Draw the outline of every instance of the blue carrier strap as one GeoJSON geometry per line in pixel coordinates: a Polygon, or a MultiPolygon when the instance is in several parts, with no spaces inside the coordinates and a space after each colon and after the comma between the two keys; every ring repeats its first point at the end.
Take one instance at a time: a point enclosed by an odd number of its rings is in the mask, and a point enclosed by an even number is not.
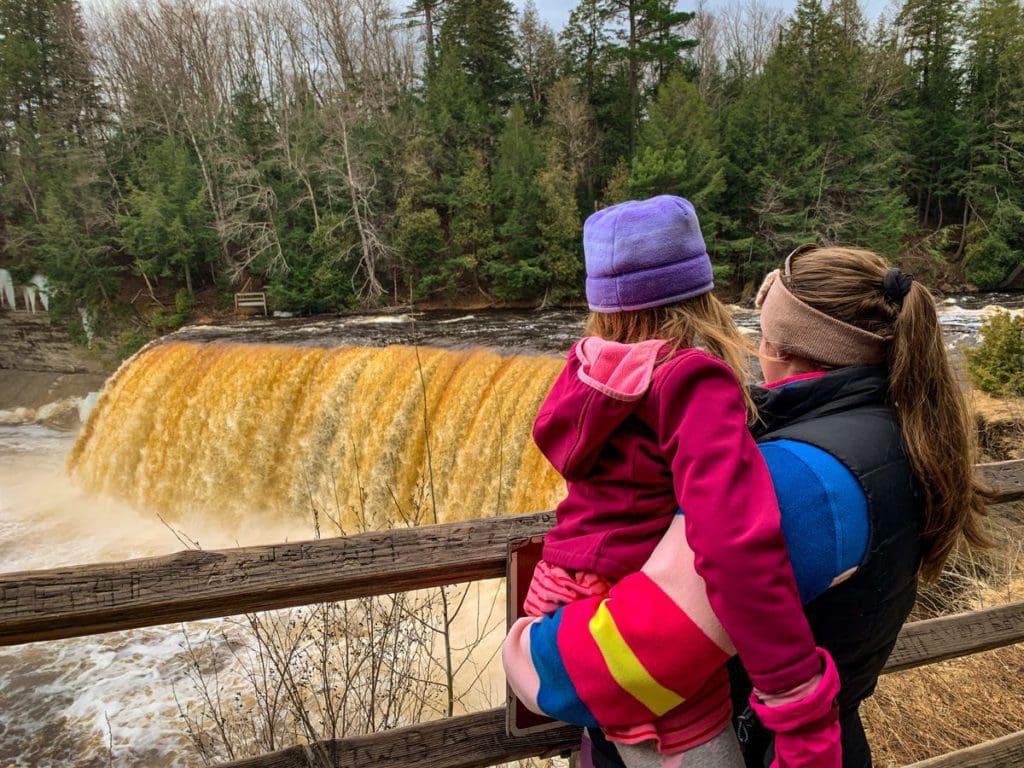
{"type": "Polygon", "coordinates": [[[806,443],[783,439],[759,444],[772,478],[782,515],[782,528],[802,600],[805,604],[826,591],[836,577],[861,564],[867,552],[869,533],[868,503],[862,488],[851,471],[828,452],[806,443]]]}

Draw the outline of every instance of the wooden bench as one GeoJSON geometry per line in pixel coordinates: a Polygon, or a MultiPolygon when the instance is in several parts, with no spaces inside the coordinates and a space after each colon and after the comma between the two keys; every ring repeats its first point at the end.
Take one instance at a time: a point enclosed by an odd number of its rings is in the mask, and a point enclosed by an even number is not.
{"type": "Polygon", "coordinates": [[[239,292],[234,294],[235,310],[253,308],[262,309],[264,316],[268,316],[268,310],[265,292],[239,292]]]}
{"type": "MultiPolygon", "coordinates": [[[[546,533],[555,520],[552,512],[383,531],[321,540],[208,551],[191,550],[167,556],[0,575],[0,646],[83,636],[128,629],[385,594],[504,577],[508,542],[546,533]]],[[[229,763],[230,768],[308,768],[312,766],[399,768],[479,768],[521,759],[565,754],[579,745],[580,729],[568,726],[528,736],[508,736],[504,707],[357,737],[316,742],[229,763]]],[[[883,672],[889,673],[1024,642],[1024,600],[979,611],[909,623],[903,629],[883,672]]],[[[908,768],[993,768],[1024,766],[1024,730],[999,739],[914,764],[908,768]]],[[[1024,460],[977,466],[977,473],[997,492],[996,502],[1024,500],[1024,460]]]]}

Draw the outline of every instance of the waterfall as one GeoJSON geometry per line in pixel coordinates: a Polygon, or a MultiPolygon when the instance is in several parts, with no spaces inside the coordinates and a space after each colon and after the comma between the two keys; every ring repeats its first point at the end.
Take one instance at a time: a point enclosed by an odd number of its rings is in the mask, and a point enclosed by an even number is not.
{"type": "Polygon", "coordinates": [[[312,519],[313,511],[336,522],[347,532],[398,525],[453,521],[553,508],[565,490],[562,482],[531,441],[532,420],[561,365],[557,358],[541,356],[501,356],[485,350],[451,351],[410,347],[321,349],[253,344],[199,344],[178,342],[153,346],[122,367],[102,393],[68,459],[69,472],[91,491],[121,499],[174,520],[186,514],[211,515],[231,526],[245,526],[246,516],[256,511],[294,519],[312,519]]]}

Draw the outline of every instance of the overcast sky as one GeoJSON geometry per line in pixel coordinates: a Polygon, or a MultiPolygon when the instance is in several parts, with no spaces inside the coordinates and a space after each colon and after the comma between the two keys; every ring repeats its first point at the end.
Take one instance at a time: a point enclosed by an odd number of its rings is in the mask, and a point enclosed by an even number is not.
{"type": "MultiPolygon", "coordinates": [[[[578,4],[578,0],[534,0],[542,15],[556,32],[560,31],[567,21],[570,11],[578,4]]],[[[879,13],[890,5],[891,0],[861,0],[861,4],[870,19],[874,19],[879,13]]],[[[776,0],[771,4],[783,9],[787,13],[791,12],[796,4],[796,0],[776,0]]],[[[676,6],[681,10],[691,10],[697,3],[686,0],[680,0],[676,6]]],[[[525,5],[526,0],[514,0],[520,8],[525,5]]],[[[710,0],[709,5],[713,8],[716,4],[714,0],[710,0]]]]}
{"type": "MultiPolygon", "coordinates": [[[[553,28],[557,34],[567,22],[570,11],[577,5],[579,0],[534,0],[543,17],[553,28]]],[[[861,5],[865,10],[869,18],[873,20],[884,10],[895,4],[898,4],[898,0],[860,0],[861,5]]],[[[764,0],[767,4],[779,7],[788,14],[794,9],[797,0],[764,0]]],[[[108,7],[112,0],[80,0],[83,7],[87,9],[108,7]]],[[[677,0],[677,7],[681,10],[692,10],[696,5],[696,0],[677,0]]],[[[404,0],[396,0],[395,7],[406,7],[409,3],[404,0]]],[[[711,9],[725,0],[707,0],[711,9]]],[[[526,4],[526,0],[512,0],[520,9],[526,4]]]]}

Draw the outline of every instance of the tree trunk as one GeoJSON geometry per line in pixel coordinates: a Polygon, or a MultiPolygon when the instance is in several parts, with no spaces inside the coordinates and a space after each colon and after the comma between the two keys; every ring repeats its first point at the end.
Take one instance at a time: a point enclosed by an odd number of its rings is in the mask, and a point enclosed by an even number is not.
{"type": "Polygon", "coordinates": [[[432,69],[435,62],[435,53],[433,23],[433,0],[424,0],[423,4],[426,44],[426,48],[428,68],[432,69]]]}
{"type": "Polygon", "coordinates": [[[957,250],[953,255],[951,259],[952,263],[959,263],[963,258],[966,245],[970,208],[969,199],[964,201],[964,211],[962,223],[962,228],[960,241],[957,250]]]}
{"type": "Polygon", "coordinates": [[[630,111],[629,136],[629,153],[631,157],[635,152],[638,121],[639,93],[638,73],[636,23],[636,12],[634,0],[629,0],[628,6],[629,16],[629,104],[630,111]]]}
{"type": "Polygon", "coordinates": [[[362,256],[361,265],[365,273],[365,283],[361,298],[367,303],[373,304],[385,291],[376,277],[376,235],[369,226],[360,207],[362,191],[355,174],[349,143],[348,121],[344,111],[346,107],[342,105],[339,111],[339,119],[346,177],[350,192],[351,208],[359,235],[362,256]]]}
{"type": "Polygon", "coordinates": [[[1024,264],[1019,264],[1002,283],[998,286],[1000,290],[1009,289],[1022,274],[1024,274],[1024,264]]]}

